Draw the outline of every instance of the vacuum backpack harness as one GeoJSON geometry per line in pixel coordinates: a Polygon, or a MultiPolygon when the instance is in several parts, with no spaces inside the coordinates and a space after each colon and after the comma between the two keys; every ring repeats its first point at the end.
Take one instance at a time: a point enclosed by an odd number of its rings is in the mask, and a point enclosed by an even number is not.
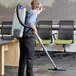
{"type": "MultiPolygon", "coordinates": [[[[31,28],[26,25],[25,24],[26,12],[26,8],[24,8],[19,4],[18,3],[16,10],[14,14],[13,25],[12,34],[13,36],[18,38],[22,37],[24,29],[24,27],[27,28],[31,28]]],[[[65,71],[62,69],[58,69],[53,60],[50,56],[47,50],[43,44],[43,42],[41,45],[44,50],[52,63],[54,67],[55,68],[50,70],[65,71]]],[[[39,42],[40,40],[40,38],[38,34],[36,34],[36,35],[38,39],[39,42]]]]}

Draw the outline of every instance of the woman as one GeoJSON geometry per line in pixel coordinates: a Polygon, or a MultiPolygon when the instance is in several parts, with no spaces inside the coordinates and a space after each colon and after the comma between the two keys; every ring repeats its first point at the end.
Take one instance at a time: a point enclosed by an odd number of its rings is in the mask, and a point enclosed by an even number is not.
{"type": "Polygon", "coordinates": [[[41,3],[40,3],[36,0],[32,0],[31,5],[32,9],[29,10],[28,13],[26,20],[26,22],[25,22],[27,26],[30,26],[32,28],[30,30],[27,28],[24,29],[24,33],[22,38],[20,40],[20,58],[19,67],[18,76],[24,76],[24,72],[25,66],[27,63],[26,72],[26,76],[34,76],[33,71],[33,59],[35,47],[35,35],[37,32],[36,25],[36,21],[37,17],[40,13],[42,11],[42,7],[41,3]]]}

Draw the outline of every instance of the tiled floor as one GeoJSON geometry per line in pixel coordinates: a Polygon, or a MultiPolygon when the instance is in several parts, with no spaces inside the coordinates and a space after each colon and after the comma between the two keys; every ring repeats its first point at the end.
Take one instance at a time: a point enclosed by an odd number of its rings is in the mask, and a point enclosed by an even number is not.
{"type": "MultiPolygon", "coordinates": [[[[57,57],[53,57],[53,59],[56,64],[58,68],[64,69],[67,71],[58,71],[48,70],[48,68],[53,69],[53,67],[51,63],[51,62],[47,56],[42,56],[39,58],[38,59],[35,55],[34,60],[34,76],[76,76],[76,58],[72,59],[74,58],[71,56],[61,58],[63,59],[59,59],[59,57],[55,56],[57,57]]],[[[5,75],[3,76],[14,76],[12,71],[12,67],[5,67],[5,75]]],[[[16,76],[18,76],[18,67],[15,67],[16,76]]]]}

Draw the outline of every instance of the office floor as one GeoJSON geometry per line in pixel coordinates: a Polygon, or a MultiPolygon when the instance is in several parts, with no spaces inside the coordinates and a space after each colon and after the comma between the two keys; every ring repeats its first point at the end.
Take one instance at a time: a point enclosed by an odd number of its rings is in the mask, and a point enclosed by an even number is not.
{"type": "MultiPolygon", "coordinates": [[[[64,57],[61,59],[57,56],[53,57],[53,59],[56,64],[58,68],[64,69],[67,71],[58,71],[48,70],[48,68],[52,69],[53,67],[48,57],[45,55],[46,56],[42,56],[39,58],[36,57],[38,56],[34,56],[34,76],[76,76],[76,57],[74,58],[71,56],[64,57]]],[[[14,76],[12,71],[12,67],[7,67],[6,65],[5,70],[5,75],[3,76],[14,76]]],[[[15,67],[16,76],[18,76],[18,67],[15,67]]],[[[26,76],[26,75],[25,74],[25,76],[26,76]]]]}

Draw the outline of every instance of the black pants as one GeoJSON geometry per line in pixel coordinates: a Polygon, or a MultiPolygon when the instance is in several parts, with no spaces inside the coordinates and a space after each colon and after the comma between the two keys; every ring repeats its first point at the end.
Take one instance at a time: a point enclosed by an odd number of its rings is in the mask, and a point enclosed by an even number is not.
{"type": "Polygon", "coordinates": [[[18,76],[24,76],[24,72],[25,66],[27,63],[26,72],[26,76],[34,76],[33,71],[33,59],[35,46],[35,38],[29,38],[25,37],[27,38],[21,38],[20,41],[20,56],[19,67],[18,76]]]}

